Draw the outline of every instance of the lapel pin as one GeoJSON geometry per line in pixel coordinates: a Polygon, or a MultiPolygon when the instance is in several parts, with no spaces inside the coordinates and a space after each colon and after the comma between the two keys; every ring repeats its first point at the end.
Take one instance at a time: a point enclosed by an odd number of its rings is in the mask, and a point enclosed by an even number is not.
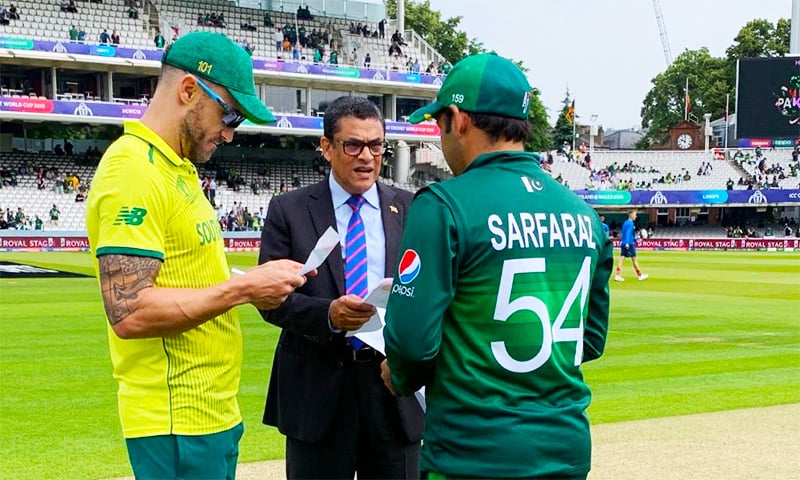
{"type": "Polygon", "coordinates": [[[396,214],[400,212],[399,211],[397,207],[393,205],[390,205],[389,208],[391,212],[396,214]]]}

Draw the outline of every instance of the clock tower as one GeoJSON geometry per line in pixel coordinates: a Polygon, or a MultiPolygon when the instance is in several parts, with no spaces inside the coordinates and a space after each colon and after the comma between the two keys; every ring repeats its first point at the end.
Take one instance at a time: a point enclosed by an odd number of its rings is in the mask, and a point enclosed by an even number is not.
{"type": "Polygon", "coordinates": [[[675,150],[696,150],[704,148],[703,143],[703,139],[701,133],[701,127],[689,121],[683,121],[671,129],[670,134],[669,148],[675,150]]]}

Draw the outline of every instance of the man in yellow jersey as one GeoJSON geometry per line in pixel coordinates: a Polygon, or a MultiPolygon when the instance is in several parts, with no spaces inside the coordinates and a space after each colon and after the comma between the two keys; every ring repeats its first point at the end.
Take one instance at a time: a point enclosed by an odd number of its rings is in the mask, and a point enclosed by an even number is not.
{"type": "Polygon", "coordinates": [[[235,306],[250,303],[261,309],[275,309],[306,279],[297,273],[302,265],[285,259],[266,263],[240,276],[230,277],[221,231],[213,209],[201,190],[195,165],[206,162],[220,144],[231,141],[236,127],[246,119],[259,124],[275,120],[255,94],[251,59],[243,49],[223,35],[197,31],[181,37],[163,53],[161,76],[153,100],[140,122],[126,122],[124,134],[108,148],[96,172],[86,211],[88,233],[109,325],[108,336],[115,378],[119,383],[118,400],[122,428],[134,474],[140,478],[234,478],[243,426],[237,400],[242,358],[242,334],[235,306]]]}

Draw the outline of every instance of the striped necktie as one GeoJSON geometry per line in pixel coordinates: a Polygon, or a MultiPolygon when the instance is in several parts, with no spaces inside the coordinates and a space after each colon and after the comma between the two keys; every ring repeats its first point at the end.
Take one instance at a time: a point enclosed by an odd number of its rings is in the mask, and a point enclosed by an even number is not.
{"type": "MultiPolygon", "coordinates": [[[[353,195],[345,202],[352,209],[352,213],[345,238],[345,278],[346,294],[352,294],[364,298],[368,292],[368,277],[367,248],[364,225],[360,213],[360,209],[365,200],[361,195],[353,195]]],[[[355,337],[349,337],[348,342],[354,350],[359,350],[364,343],[355,337]]]]}

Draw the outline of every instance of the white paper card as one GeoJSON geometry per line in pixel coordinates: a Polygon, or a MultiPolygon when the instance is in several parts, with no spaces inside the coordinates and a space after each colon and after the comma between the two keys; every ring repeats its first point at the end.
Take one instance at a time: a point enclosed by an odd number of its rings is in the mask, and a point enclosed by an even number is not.
{"type": "Polygon", "coordinates": [[[300,272],[299,275],[303,275],[321,266],[329,255],[339,243],[339,236],[335,229],[329,226],[328,228],[319,239],[300,272]]]}
{"type": "MultiPolygon", "coordinates": [[[[377,308],[377,313],[370,318],[360,329],[353,331],[346,332],[346,337],[356,336],[373,348],[378,349],[362,338],[359,335],[372,332],[382,329],[384,325],[383,316],[385,312],[385,308],[391,291],[393,279],[388,277],[381,280],[377,286],[364,298],[364,303],[372,305],[377,308]]],[[[382,334],[380,339],[382,344],[382,334]]]]}

